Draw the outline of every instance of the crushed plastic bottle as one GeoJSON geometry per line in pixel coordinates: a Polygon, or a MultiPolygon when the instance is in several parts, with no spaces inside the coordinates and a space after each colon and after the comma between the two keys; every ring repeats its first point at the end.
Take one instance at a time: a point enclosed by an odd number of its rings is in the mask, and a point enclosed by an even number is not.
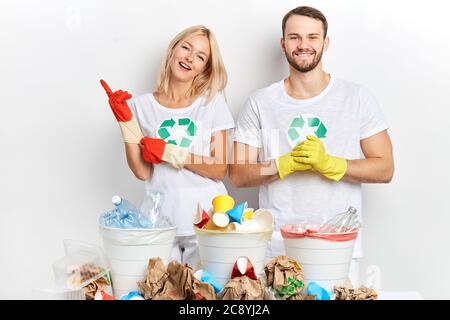
{"type": "Polygon", "coordinates": [[[171,218],[161,214],[161,211],[160,211],[163,198],[163,194],[159,191],[153,191],[145,198],[142,204],[141,208],[141,212],[149,217],[149,221],[150,227],[156,228],[160,228],[169,227],[173,226],[172,220],[171,218]]]}
{"type": "Polygon", "coordinates": [[[100,225],[102,225],[106,227],[117,228],[121,228],[119,221],[119,217],[118,213],[116,209],[114,209],[112,210],[104,213],[100,216],[99,221],[100,225]]]}
{"type": "Polygon", "coordinates": [[[114,209],[101,215],[99,223],[107,227],[120,228],[130,229],[143,228],[150,228],[151,226],[149,219],[144,215],[129,201],[116,195],[112,197],[112,202],[115,207],[114,209]]]}
{"type": "Polygon", "coordinates": [[[357,222],[358,217],[356,208],[350,206],[347,211],[342,213],[338,214],[320,226],[317,231],[319,233],[338,233],[349,232],[349,230],[354,231],[352,230],[362,227],[358,220],[357,222]]]}

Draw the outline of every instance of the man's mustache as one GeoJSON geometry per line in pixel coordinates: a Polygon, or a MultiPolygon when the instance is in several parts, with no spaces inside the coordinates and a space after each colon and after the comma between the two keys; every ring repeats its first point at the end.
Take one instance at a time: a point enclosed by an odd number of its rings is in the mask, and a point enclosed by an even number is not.
{"type": "Polygon", "coordinates": [[[315,54],[317,52],[314,50],[309,50],[311,49],[306,50],[302,49],[303,50],[297,50],[292,53],[294,54],[309,53],[315,54]]]}

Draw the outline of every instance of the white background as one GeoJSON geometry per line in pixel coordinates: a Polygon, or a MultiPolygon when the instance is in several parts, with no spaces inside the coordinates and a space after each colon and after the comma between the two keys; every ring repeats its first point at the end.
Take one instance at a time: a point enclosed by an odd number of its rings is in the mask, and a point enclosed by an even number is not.
{"type": "MultiPolygon", "coordinates": [[[[110,196],[119,194],[137,203],[143,198],[143,183],[135,179],[127,166],[120,132],[99,83],[100,78],[105,78],[114,89],[126,89],[136,95],[151,91],[166,47],[175,34],[190,25],[205,24],[216,33],[229,75],[228,102],[235,118],[250,93],[287,75],[287,67],[279,46],[282,16],[297,5],[309,4],[323,11],[329,21],[330,48],[324,57],[324,68],[335,76],[368,86],[376,96],[391,126],[390,133],[394,144],[396,166],[395,177],[389,185],[364,185],[365,243],[362,276],[387,290],[419,291],[425,298],[450,298],[450,265],[449,148],[450,38],[446,1],[271,1],[265,0],[243,1],[68,1],[64,0],[32,1],[3,0],[0,5],[0,86],[1,90],[0,157],[0,298],[28,298],[34,286],[51,283],[53,279],[51,264],[63,256],[62,240],[68,238],[101,244],[96,224],[99,213],[111,209],[110,196]]],[[[256,189],[230,189],[231,194],[256,206],[256,189]]]]}

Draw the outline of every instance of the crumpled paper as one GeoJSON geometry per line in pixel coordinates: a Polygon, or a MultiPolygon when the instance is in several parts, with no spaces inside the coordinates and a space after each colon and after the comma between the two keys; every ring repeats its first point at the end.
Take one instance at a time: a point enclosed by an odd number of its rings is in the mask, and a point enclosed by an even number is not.
{"type": "Polygon", "coordinates": [[[374,289],[363,287],[355,289],[335,286],[334,289],[335,296],[335,300],[376,300],[378,299],[378,295],[376,291],[374,289]]]}
{"type": "Polygon", "coordinates": [[[94,300],[96,292],[99,291],[104,291],[105,288],[111,284],[109,282],[105,277],[101,277],[94,281],[93,281],[83,288],[85,295],[86,300],[94,300]]]}
{"type": "Polygon", "coordinates": [[[162,299],[179,300],[198,300],[196,299],[216,300],[216,295],[214,289],[210,284],[201,282],[194,277],[192,268],[186,264],[182,265],[178,261],[173,261],[168,264],[167,270],[169,277],[164,286],[162,299]]]}
{"type": "Polygon", "coordinates": [[[246,276],[236,277],[232,279],[227,283],[223,289],[221,296],[221,300],[262,300],[264,297],[264,286],[261,279],[253,280],[246,276]]]}
{"type": "Polygon", "coordinates": [[[138,282],[138,286],[145,299],[160,300],[215,300],[216,296],[214,289],[210,284],[201,282],[193,276],[193,269],[186,264],[183,265],[176,261],[171,261],[166,269],[160,257],[149,260],[146,279],[138,282]]]}
{"type": "Polygon", "coordinates": [[[298,294],[286,298],[286,300],[316,300],[316,295],[309,295],[303,296],[299,294],[298,294]]]}
{"type": "Polygon", "coordinates": [[[273,288],[282,299],[299,295],[304,285],[304,277],[302,268],[297,261],[286,256],[278,256],[267,264],[264,269],[267,279],[267,285],[273,288]]]}
{"type": "Polygon", "coordinates": [[[311,294],[312,295],[308,295],[304,296],[300,294],[298,294],[291,296],[286,296],[282,297],[271,287],[265,287],[264,300],[316,300],[316,296],[311,294]]]}
{"type": "Polygon", "coordinates": [[[146,276],[144,280],[138,282],[138,286],[141,292],[146,300],[153,299],[162,292],[165,283],[169,275],[166,270],[165,265],[159,257],[154,259],[149,259],[146,276]]]}

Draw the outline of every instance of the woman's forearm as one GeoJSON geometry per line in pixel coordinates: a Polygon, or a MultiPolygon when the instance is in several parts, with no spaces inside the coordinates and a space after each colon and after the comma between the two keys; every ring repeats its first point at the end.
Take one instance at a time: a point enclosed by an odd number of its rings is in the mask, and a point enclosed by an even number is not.
{"type": "Polygon", "coordinates": [[[184,167],[189,170],[202,176],[210,178],[216,180],[223,180],[226,174],[227,174],[228,166],[224,161],[219,160],[213,157],[208,157],[195,155],[190,153],[184,167]]]}
{"type": "Polygon", "coordinates": [[[144,181],[150,179],[153,169],[152,165],[144,161],[141,155],[141,147],[137,144],[125,143],[125,147],[127,162],[129,167],[135,176],[139,179],[144,181]]]}
{"type": "Polygon", "coordinates": [[[214,133],[211,138],[211,152],[210,157],[196,155],[192,153],[189,153],[187,160],[184,166],[187,169],[202,176],[217,180],[223,180],[227,174],[228,170],[228,141],[227,143],[228,135],[227,130],[223,130],[214,133]]]}

